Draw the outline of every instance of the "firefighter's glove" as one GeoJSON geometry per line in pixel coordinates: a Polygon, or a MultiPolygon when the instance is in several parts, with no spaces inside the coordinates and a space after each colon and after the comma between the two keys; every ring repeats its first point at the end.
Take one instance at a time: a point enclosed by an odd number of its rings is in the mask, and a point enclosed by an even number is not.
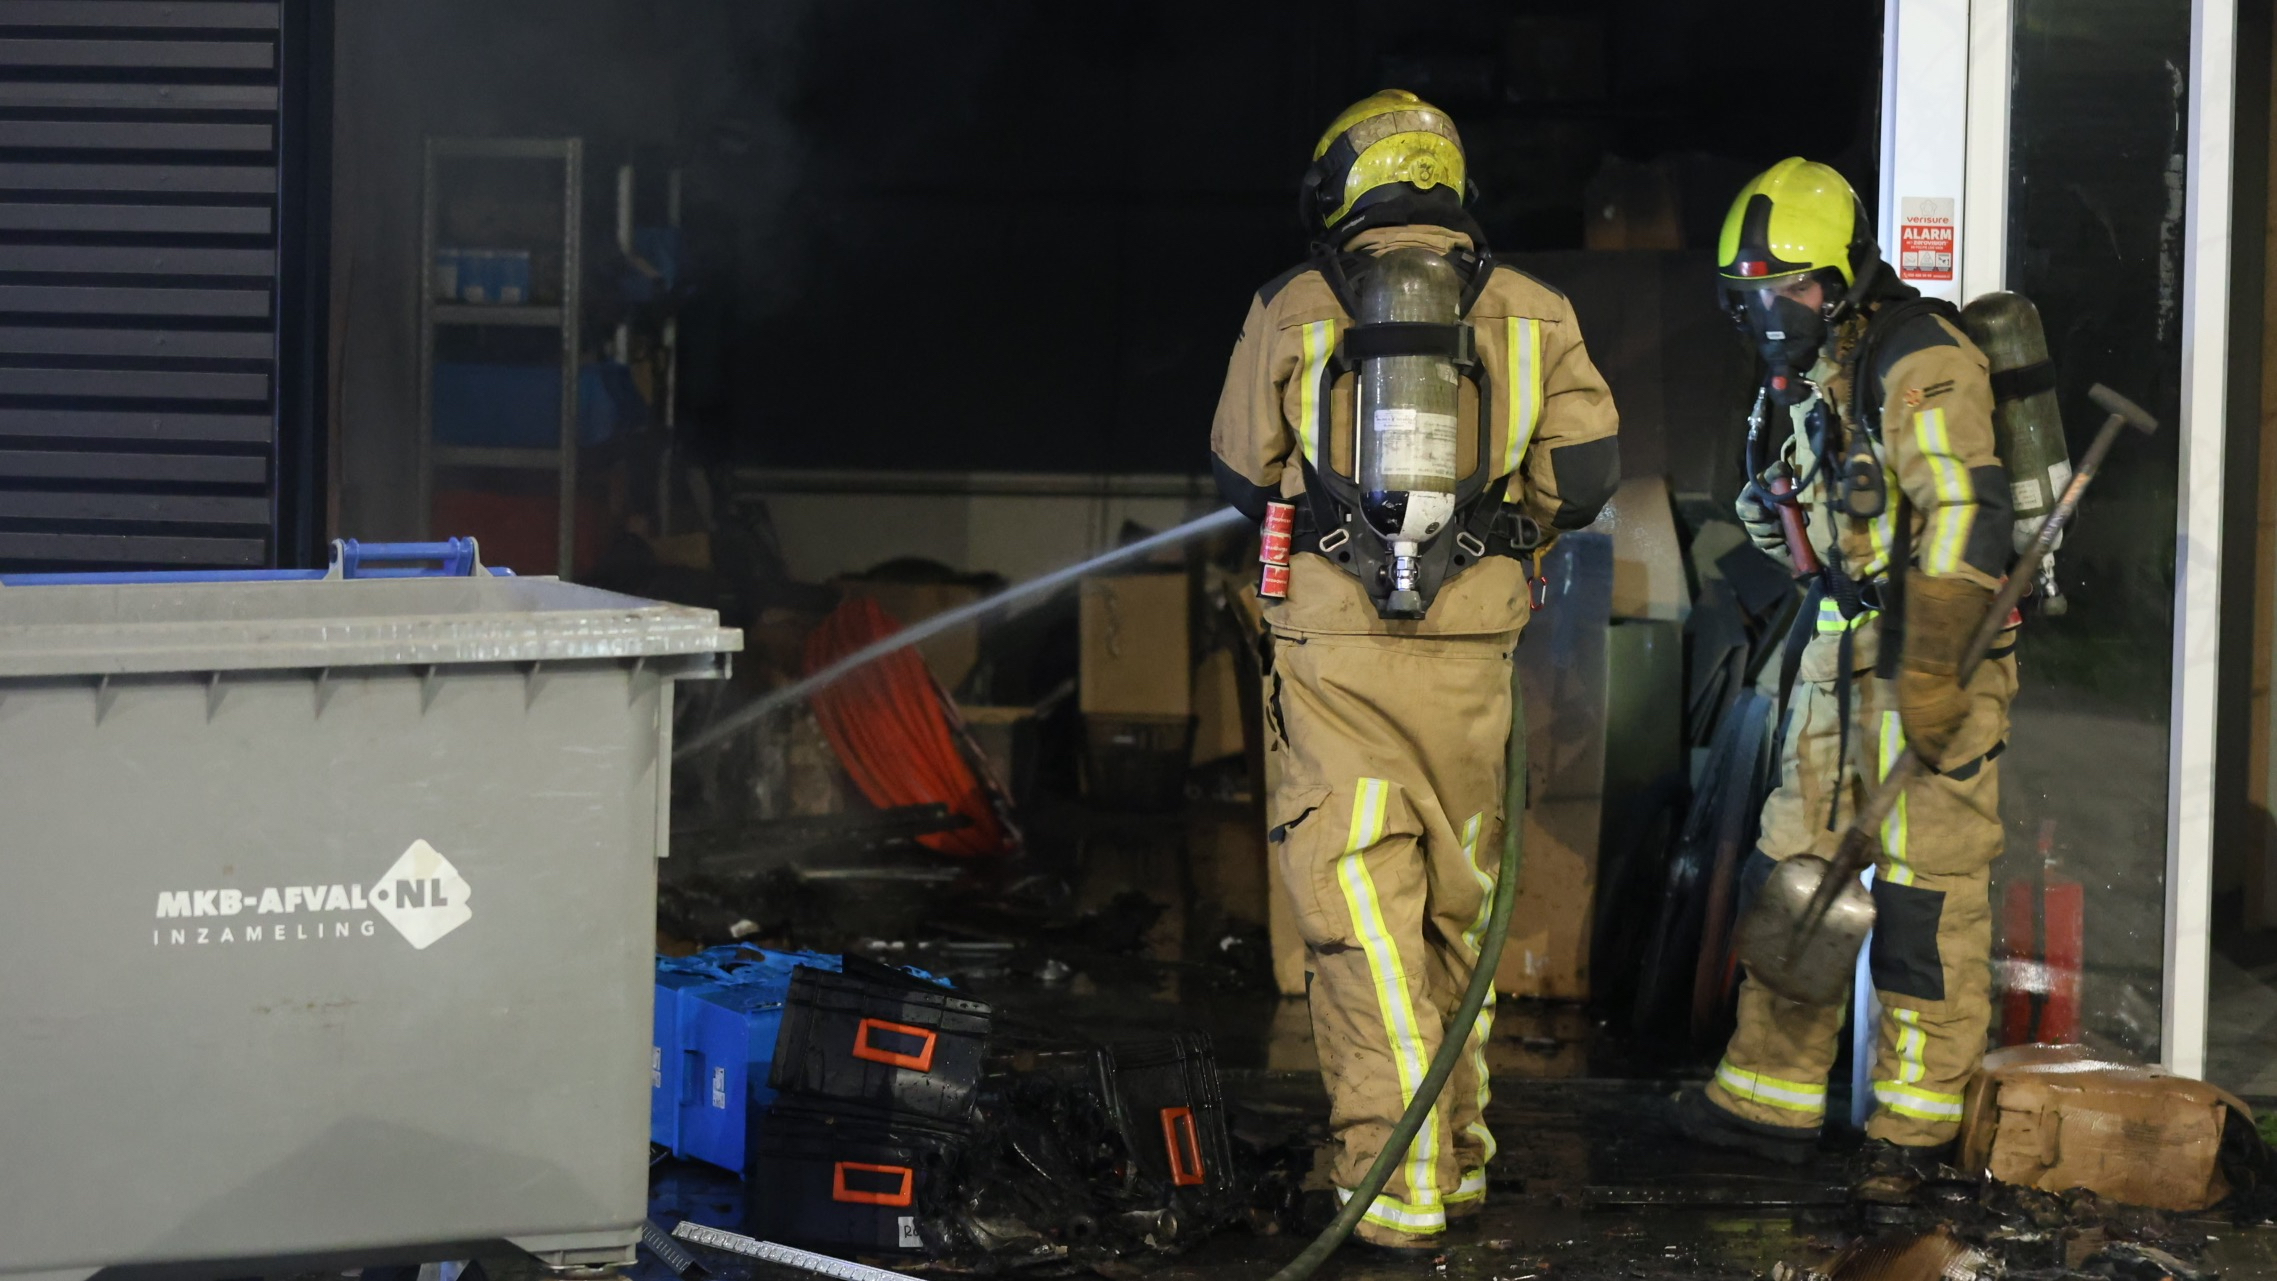
{"type": "Polygon", "coordinates": [[[1754,546],[1790,572],[1794,571],[1793,561],[1772,499],[1753,482],[1743,488],[1735,504],[1735,513],[1743,525],[1750,541],[1754,546]]]}
{"type": "Polygon", "coordinates": [[[1904,605],[1904,641],[1896,694],[1902,730],[1912,750],[1933,768],[1943,767],[1953,742],[1971,711],[1972,699],[1959,680],[1959,664],[1965,647],[1984,619],[1994,594],[1990,590],[1957,578],[1934,578],[1916,569],[1909,574],[1904,605]]]}

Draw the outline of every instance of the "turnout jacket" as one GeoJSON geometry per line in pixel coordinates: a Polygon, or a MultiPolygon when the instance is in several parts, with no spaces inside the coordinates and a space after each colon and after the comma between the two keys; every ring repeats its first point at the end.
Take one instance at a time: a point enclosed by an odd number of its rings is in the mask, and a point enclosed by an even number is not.
{"type": "MultiPolygon", "coordinates": [[[[2007,474],[1997,448],[1987,359],[1959,328],[1939,314],[1919,314],[1876,342],[1870,370],[1852,360],[1868,322],[1854,319],[1839,333],[1835,353],[1814,370],[1846,437],[1872,425],[1855,421],[1854,378],[1872,379],[1880,404],[1878,432],[1867,433],[1884,473],[1886,501],[1880,517],[1852,518],[1836,502],[1841,439],[1829,443],[1835,454],[1821,470],[1805,424],[1810,403],[1795,408],[1791,432],[1775,448],[1798,479],[1820,473],[1798,492],[1815,552],[1859,582],[1884,584],[1883,603],[1901,588],[1906,562],[1932,577],[1955,578],[1997,590],[2012,553],[2013,499],[2007,474]]],[[[1823,603],[1817,629],[1829,633],[1857,626],[1859,619],[1844,619],[1831,598],[1823,603]]],[[[1874,637],[1861,633],[1857,656],[1861,668],[1874,662],[1874,637]]]]}
{"type": "MultiPolygon", "coordinates": [[[[1514,267],[1498,264],[1468,315],[1492,392],[1483,413],[1471,382],[1461,384],[1457,458],[1473,460],[1481,423],[1490,434],[1488,456],[1495,476],[1511,476],[1505,497],[1550,532],[1577,530],[1591,523],[1618,483],[1617,416],[1609,389],[1588,355],[1572,307],[1564,295],[1514,267]]],[[[1339,377],[1330,393],[1328,440],[1318,440],[1319,377],[1351,321],[1318,269],[1308,263],[1265,285],[1252,301],[1213,422],[1212,443],[1220,485],[1233,505],[1260,517],[1265,501],[1304,493],[1301,460],[1353,477],[1355,376],[1339,377]]],[[[1359,581],[1316,553],[1294,555],[1288,597],[1265,607],[1268,625],[1285,634],[1483,635],[1515,631],[1526,621],[1529,597],[1523,566],[1508,556],[1489,556],[1447,582],[1422,621],[1381,619],[1359,581]]],[[[1473,248],[1469,236],[1437,226],[1378,227],[1354,237],[1350,250],[1379,254],[1395,248],[1422,247],[1441,253],[1473,248]]]]}

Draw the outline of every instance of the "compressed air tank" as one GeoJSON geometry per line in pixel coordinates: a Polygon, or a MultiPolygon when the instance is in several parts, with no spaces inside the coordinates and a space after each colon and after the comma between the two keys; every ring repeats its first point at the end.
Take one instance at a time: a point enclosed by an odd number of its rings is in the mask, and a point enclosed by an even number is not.
{"type": "MultiPolygon", "coordinates": [[[[1454,514],[1458,477],[1459,374],[1451,358],[1440,355],[1387,355],[1360,361],[1356,446],[1357,478],[1365,517],[1393,549],[1391,592],[1384,611],[1394,617],[1422,617],[1423,607],[1415,586],[1415,561],[1423,544],[1439,534],[1454,514]]],[[[1403,248],[1379,254],[1356,281],[1359,324],[1414,323],[1453,325],[1460,321],[1465,278],[1447,258],[1423,248],[1403,248]]]]}
{"type": "Polygon", "coordinates": [[[1994,390],[1997,445],[2013,490],[2015,548],[2020,554],[2037,535],[2047,515],[2053,511],[2072,475],[2055,389],[2054,373],[2039,312],[2030,300],[2014,292],[1991,292],[1969,303],[1961,312],[1964,331],[1987,357],[1994,390]]]}

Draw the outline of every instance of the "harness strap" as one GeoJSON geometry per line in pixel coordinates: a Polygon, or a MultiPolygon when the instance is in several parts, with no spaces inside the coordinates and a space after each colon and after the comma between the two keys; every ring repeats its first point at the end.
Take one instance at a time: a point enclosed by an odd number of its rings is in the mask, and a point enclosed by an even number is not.
{"type": "MultiPolygon", "coordinates": [[[[1547,541],[1538,523],[1514,505],[1502,500],[1511,476],[1507,475],[1494,479],[1471,504],[1457,512],[1454,537],[1469,536],[1479,547],[1460,547],[1475,557],[1503,556],[1524,561],[1541,550],[1547,541]]],[[[1332,542],[1324,548],[1323,541],[1342,532],[1340,524],[1324,530],[1312,503],[1298,503],[1292,526],[1292,551],[1316,553],[1331,558],[1342,542],[1332,542]]]]}
{"type": "Polygon", "coordinates": [[[1839,811],[1847,762],[1847,749],[1852,735],[1852,686],[1854,679],[1855,631],[1847,625],[1841,633],[1838,649],[1838,678],[1836,684],[1836,696],[1839,727],[1837,764],[1826,826],[1829,831],[1838,830],[1839,811]]]}
{"type": "MultiPolygon", "coordinates": [[[[1783,647],[1779,677],[1776,721],[1784,728],[1792,689],[1798,676],[1802,655],[1815,631],[1818,613],[1825,598],[1824,582],[1814,578],[1791,626],[1783,647]]],[[[1781,738],[1783,743],[1785,731],[1782,727],[1781,738]]]]}
{"type": "Polygon", "coordinates": [[[1932,770],[1931,772],[1955,781],[1967,781],[1979,773],[1984,766],[1998,759],[2006,750],[2008,743],[2003,741],[1984,753],[1958,766],[1943,770],[1932,770]]]}

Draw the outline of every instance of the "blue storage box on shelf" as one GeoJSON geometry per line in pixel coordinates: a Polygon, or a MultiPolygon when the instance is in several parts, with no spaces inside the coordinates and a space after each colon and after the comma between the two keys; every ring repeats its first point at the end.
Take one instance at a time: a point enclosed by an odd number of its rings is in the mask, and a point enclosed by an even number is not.
{"type": "Polygon", "coordinates": [[[528,250],[502,249],[482,249],[446,246],[438,248],[431,269],[431,290],[434,298],[476,305],[524,305],[532,301],[532,255],[528,250]]]}
{"type": "MultiPolygon", "coordinates": [[[[437,360],[433,370],[433,430],[436,443],[460,447],[552,449],[560,444],[561,371],[558,365],[437,360]]],[[[645,425],[649,414],[628,369],[612,362],[586,364],[579,370],[579,443],[587,447],[599,445],[613,436],[645,425]]]]}

